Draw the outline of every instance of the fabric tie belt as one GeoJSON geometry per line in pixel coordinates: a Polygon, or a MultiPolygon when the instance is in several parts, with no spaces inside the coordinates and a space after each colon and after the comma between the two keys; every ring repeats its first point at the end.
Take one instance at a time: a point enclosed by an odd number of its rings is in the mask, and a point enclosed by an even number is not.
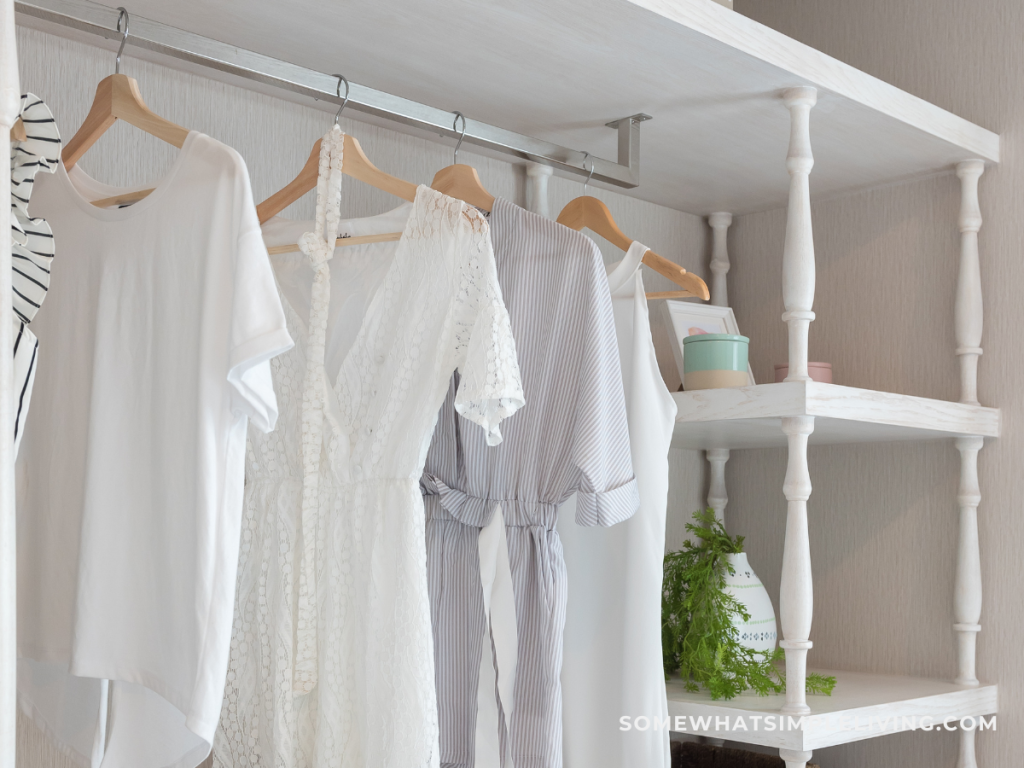
{"type": "Polygon", "coordinates": [[[317,184],[317,213],[314,231],[305,233],[299,240],[299,247],[309,260],[314,272],[311,297],[301,418],[303,474],[301,511],[301,543],[294,656],[293,690],[302,694],[311,692],[318,681],[317,596],[317,543],[319,535],[319,483],[323,441],[323,425],[328,383],[324,367],[326,333],[331,290],[329,261],[333,256],[340,220],[340,193],[343,162],[344,135],[336,124],[322,139],[317,184]]]}
{"type": "Polygon", "coordinates": [[[553,530],[559,504],[548,502],[534,502],[517,499],[493,499],[471,495],[449,486],[434,475],[424,474],[420,482],[421,493],[426,497],[437,496],[442,507],[454,520],[467,526],[488,529],[494,525],[494,516],[500,512],[503,519],[503,526],[528,531],[537,560],[537,581],[541,586],[546,607],[551,610],[554,597],[553,569],[547,537],[553,530]]]}

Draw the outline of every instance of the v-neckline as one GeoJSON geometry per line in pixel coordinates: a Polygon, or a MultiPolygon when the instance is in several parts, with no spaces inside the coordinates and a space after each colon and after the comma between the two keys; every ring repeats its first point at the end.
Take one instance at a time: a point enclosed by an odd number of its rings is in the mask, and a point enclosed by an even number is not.
{"type": "MultiPolygon", "coordinates": [[[[367,303],[349,347],[342,357],[334,378],[327,375],[326,365],[323,372],[326,385],[336,397],[342,374],[365,333],[370,320],[379,307],[385,287],[395,270],[401,254],[410,237],[410,232],[427,191],[444,198],[443,193],[437,192],[420,183],[408,217],[402,228],[401,238],[396,242],[395,251],[390,263],[385,270],[367,303]]],[[[279,280],[275,273],[275,280],[282,301],[303,324],[307,341],[310,334],[309,315],[312,311],[312,296],[309,309],[304,319],[297,311],[281,287],[279,280]]],[[[305,266],[310,267],[308,259],[304,259],[305,266]]],[[[308,356],[308,345],[304,350],[304,354],[308,356]]],[[[331,329],[327,328],[328,336],[331,329]]]]}
{"type": "Polygon", "coordinates": [[[610,292],[613,296],[625,286],[630,277],[636,274],[641,265],[643,257],[649,249],[635,240],[620,261],[609,267],[607,276],[610,292]]]}

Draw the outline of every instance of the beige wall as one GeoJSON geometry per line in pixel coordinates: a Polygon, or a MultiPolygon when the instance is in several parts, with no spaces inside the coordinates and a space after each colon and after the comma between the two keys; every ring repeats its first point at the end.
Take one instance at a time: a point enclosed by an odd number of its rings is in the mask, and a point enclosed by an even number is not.
{"type": "MultiPolygon", "coordinates": [[[[979,516],[985,596],[978,650],[978,676],[1000,684],[998,732],[978,736],[978,765],[987,768],[1021,765],[1024,748],[1024,669],[1020,550],[1024,532],[1021,498],[1024,493],[1024,401],[1020,384],[1024,273],[1020,244],[1024,235],[1024,99],[1022,95],[1024,4],[1013,0],[854,0],[824,3],[818,0],[736,0],[736,10],[1001,134],[1004,162],[981,177],[981,204],[985,222],[980,234],[985,310],[984,354],[980,368],[980,398],[984,404],[1002,407],[1004,436],[981,452],[982,503],[979,516]]],[[[952,598],[957,526],[958,458],[951,443],[812,448],[809,463],[814,490],[808,506],[816,597],[810,664],[857,670],[954,677],[955,669],[952,598]]],[[[818,275],[810,358],[832,362],[837,383],[947,399],[959,398],[952,311],[958,251],[958,182],[949,175],[813,205],[818,275]]],[[[784,212],[778,211],[739,218],[731,242],[730,296],[741,328],[752,336],[752,364],[759,381],[769,380],[773,363],[786,359],[780,286],[784,212]]],[[[777,603],[785,513],[781,486],[786,454],[773,452],[736,452],[728,468],[728,527],[747,536],[750,559],[777,603]]],[[[920,732],[820,751],[814,761],[830,768],[877,766],[944,768],[956,765],[956,736],[920,732]]]]}
{"type": "MultiPolygon", "coordinates": [[[[154,111],[182,125],[202,131],[236,148],[247,161],[256,200],[261,200],[290,181],[306,159],[313,143],[330,126],[331,114],[133,59],[128,50],[121,70],[138,79],[143,96],[154,111]]],[[[64,137],[69,138],[84,119],[92,100],[95,83],[113,71],[113,53],[32,30],[19,29],[18,40],[22,87],[44,98],[51,107],[64,137]]],[[[590,186],[590,193],[606,200],[624,231],[688,269],[706,277],[708,227],[697,217],[590,186]]],[[[158,179],[172,161],[175,150],[131,127],[117,123],[80,162],[83,168],[102,181],[123,186],[158,179]]],[[[451,162],[451,147],[343,119],[343,128],[358,136],[369,157],[384,170],[414,182],[429,183],[435,171],[451,162]]],[[[691,511],[701,504],[704,467],[697,452],[674,451],[671,458],[673,478],[672,509],[691,511]]],[[[462,151],[459,159],[477,167],[487,189],[523,205],[525,188],[524,167],[462,151]]],[[[64,768],[68,765],[26,721],[19,730],[19,765],[28,768],[64,768]]],[[[399,201],[358,182],[347,180],[343,191],[343,213],[352,216],[369,215],[391,209],[399,201]]],[[[670,386],[677,388],[679,379],[664,330],[656,322],[654,332],[659,361],[670,386]]],[[[550,206],[555,212],[582,191],[579,183],[554,177],[550,183],[550,206]]],[[[309,195],[284,213],[293,219],[313,216],[315,199],[309,195]]],[[[673,284],[647,269],[644,276],[649,290],[670,290],[673,284]]],[[[680,547],[683,533],[681,524],[669,524],[670,547],[680,547]]],[[[608,260],[622,257],[608,243],[600,243],[608,260]]],[[[60,246],[54,268],[59,270],[60,246]]]]}

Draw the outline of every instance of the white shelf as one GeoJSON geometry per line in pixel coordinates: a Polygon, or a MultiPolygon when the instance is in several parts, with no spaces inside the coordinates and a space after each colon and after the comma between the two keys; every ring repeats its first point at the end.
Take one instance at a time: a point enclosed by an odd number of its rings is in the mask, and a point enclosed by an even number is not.
{"type": "Polygon", "coordinates": [[[733,449],[783,447],[787,444],[781,425],[783,417],[816,416],[809,443],[823,445],[848,443],[929,440],[965,436],[999,437],[1001,419],[999,409],[816,382],[784,382],[747,387],[674,393],[678,412],[672,447],[694,449],[727,448],[733,449]]]}
{"type": "MultiPolygon", "coordinates": [[[[686,717],[687,733],[789,750],[809,751],[912,729],[912,721],[920,725],[929,717],[931,724],[941,726],[949,717],[958,723],[961,718],[985,716],[997,713],[997,685],[963,686],[939,680],[849,672],[821,671],[837,678],[837,684],[831,696],[807,696],[811,713],[800,727],[767,731],[762,720],[755,731],[753,717],[772,715],[776,724],[783,723],[779,711],[785,702],[784,694],[762,697],[748,693],[727,701],[713,701],[707,693],[688,693],[680,681],[668,681],[668,710],[674,724],[677,716],[686,717]],[[694,727],[692,718],[710,717],[707,728],[694,727]],[[729,728],[717,728],[715,722],[715,717],[729,719],[729,728]],[[736,717],[742,717],[749,730],[735,730],[736,717]]],[[[795,726],[799,718],[793,717],[795,726]]]]}
{"type": "MultiPolygon", "coordinates": [[[[815,196],[829,196],[951,170],[956,163],[971,158],[999,162],[998,135],[709,0],[606,0],[602,2],[522,0],[509,4],[438,0],[426,6],[416,0],[396,0],[386,3],[328,3],[317,6],[317,24],[279,0],[250,0],[240,24],[237,3],[210,3],[205,0],[135,0],[129,9],[134,14],[327,73],[343,70],[349,80],[440,108],[461,110],[467,117],[610,158],[616,157],[616,134],[604,123],[644,111],[655,118],[642,126],[641,185],[627,194],[697,215],[726,210],[735,214],[786,206],[790,182],[785,163],[791,119],[779,96],[784,89],[805,84],[818,88],[818,104],[811,117],[811,138],[815,163],[810,187],[815,196]],[[343,55],[339,54],[339,30],[345,30],[343,55]]],[[[187,70],[188,66],[130,46],[127,57],[154,58],[187,70]]],[[[231,79],[212,70],[202,70],[203,76],[231,79]]]]}

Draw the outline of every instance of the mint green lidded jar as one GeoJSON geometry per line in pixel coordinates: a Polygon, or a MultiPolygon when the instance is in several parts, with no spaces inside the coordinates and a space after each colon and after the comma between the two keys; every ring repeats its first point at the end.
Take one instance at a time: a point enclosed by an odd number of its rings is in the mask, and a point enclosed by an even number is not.
{"type": "Polygon", "coordinates": [[[699,334],[685,337],[683,341],[684,359],[684,390],[747,386],[750,382],[748,374],[748,356],[749,340],[746,336],[727,334],[699,334]]]}

